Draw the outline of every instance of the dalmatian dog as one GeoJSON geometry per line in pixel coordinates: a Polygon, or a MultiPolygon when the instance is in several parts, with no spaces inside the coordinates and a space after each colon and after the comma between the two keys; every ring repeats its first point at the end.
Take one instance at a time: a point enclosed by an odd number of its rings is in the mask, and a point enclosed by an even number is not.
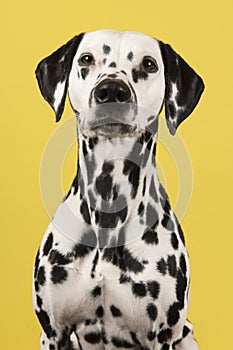
{"type": "Polygon", "coordinates": [[[193,326],[187,319],[190,275],[189,260],[181,227],[170,205],[168,197],[158,178],[155,159],[158,128],[158,115],[164,105],[168,130],[174,135],[179,124],[190,115],[197,104],[204,89],[203,81],[195,72],[169,45],[140,33],[102,30],[78,35],[40,62],[36,70],[36,75],[42,95],[55,112],[57,122],[61,119],[67,93],[76,116],[78,135],[78,165],[77,174],[69,191],[57,210],[47,229],[36,257],[34,273],[33,296],[35,312],[43,329],[40,341],[41,350],[110,350],[114,349],[157,350],[199,350],[193,334],[193,326]]]}

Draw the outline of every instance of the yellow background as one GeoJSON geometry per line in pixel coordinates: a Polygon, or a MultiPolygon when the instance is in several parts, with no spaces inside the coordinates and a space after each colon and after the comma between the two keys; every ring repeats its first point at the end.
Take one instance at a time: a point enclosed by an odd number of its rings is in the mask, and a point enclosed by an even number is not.
{"type": "MultiPolygon", "coordinates": [[[[0,335],[0,349],[9,350],[38,350],[40,328],[32,310],[31,299],[31,279],[33,262],[36,251],[49,220],[40,198],[39,175],[40,160],[44,147],[56,126],[53,113],[40,95],[34,75],[34,70],[38,61],[63,44],[76,33],[104,28],[140,31],[170,43],[195,69],[204,78],[206,89],[200,103],[189,119],[180,127],[179,132],[188,148],[193,165],[194,177],[194,186],[191,204],[182,222],[192,263],[191,304],[189,317],[195,325],[195,333],[202,350],[232,349],[232,325],[233,301],[232,278],[233,243],[232,220],[232,181],[233,177],[232,150],[233,117],[232,112],[232,69],[233,65],[232,30],[232,2],[227,0],[219,1],[154,1],[150,0],[137,2],[121,0],[92,1],[6,1],[1,7],[1,84],[0,138],[1,146],[1,240],[0,335]]],[[[75,169],[75,152],[71,152],[64,165],[63,180],[66,189],[71,182],[75,169]]],[[[172,202],[175,189],[171,170],[167,175],[168,189],[172,202]]],[[[64,118],[70,117],[71,111],[67,105],[64,118]]]]}

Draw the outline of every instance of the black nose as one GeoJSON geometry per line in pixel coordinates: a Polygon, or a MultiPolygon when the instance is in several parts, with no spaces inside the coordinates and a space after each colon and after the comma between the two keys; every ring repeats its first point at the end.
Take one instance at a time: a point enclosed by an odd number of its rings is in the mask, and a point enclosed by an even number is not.
{"type": "Polygon", "coordinates": [[[131,95],[130,89],[129,88],[123,81],[115,79],[106,79],[100,83],[96,88],[94,94],[97,103],[101,104],[105,103],[120,102],[129,102],[131,95]]]}

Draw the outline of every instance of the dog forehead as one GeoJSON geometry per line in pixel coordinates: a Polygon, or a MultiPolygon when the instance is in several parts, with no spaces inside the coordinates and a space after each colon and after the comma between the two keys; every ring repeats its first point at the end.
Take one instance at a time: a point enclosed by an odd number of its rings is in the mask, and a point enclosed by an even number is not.
{"type": "Polygon", "coordinates": [[[155,56],[161,56],[160,51],[159,44],[157,40],[144,34],[139,32],[127,31],[122,32],[113,30],[100,30],[98,31],[85,33],[83,39],[78,48],[78,53],[89,52],[94,52],[105,55],[116,52],[119,53],[127,54],[131,52],[136,56],[148,55],[155,56]]]}

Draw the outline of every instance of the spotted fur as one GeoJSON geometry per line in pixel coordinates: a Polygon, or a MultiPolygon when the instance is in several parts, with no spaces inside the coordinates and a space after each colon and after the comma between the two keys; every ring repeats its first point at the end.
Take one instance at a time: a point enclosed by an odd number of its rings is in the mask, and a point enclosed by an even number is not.
{"type": "MultiPolygon", "coordinates": [[[[55,111],[56,120],[60,120],[68,90],[71,104],[77,116],[79,149],[77,174],[68,193],[55,214],[45,233],[35,261],[33,292],[35,311],[43,329],[40,345],[42,350],[110,350],[114,349],[157,350],[197,350],[198,346],[192,334],[192,326],[187,320],[190,275],[189,262],[182,230],[171,207],[166,193],[158,179],[155,160],[158,125],[158,115],[165,100],[166,116],[169,129],[173,135],[178,125],[191,113],[199,99],[204,86],[201,79],[169,46],[142,34],[126,32],[98,31],[77,36],[40,63],[36,72],[42,94],[55,111]],[[115,125],[99,125],[90,131],[85,128],[84,111],[95,109],[94,122],[106,102],[116,102],[121,109],[120,116],[115,125]],[[139,105],[154,111],[145,116],[144,129],[130,128],[127,117],[130,107],[137,119],[139,105]],[[159,71],[152,73],[143,69],[141,62],[144,56],[153,56],[159,71]],[[79,56],[87,52],[93,55],[95,61],[87,67],[79,66],[79,56]],[[126,102],[132,105],[128,108],[123,108],[126,102]]],[[[114,121],[115,113],[112,109],[109,118],[114,121]]]]}

